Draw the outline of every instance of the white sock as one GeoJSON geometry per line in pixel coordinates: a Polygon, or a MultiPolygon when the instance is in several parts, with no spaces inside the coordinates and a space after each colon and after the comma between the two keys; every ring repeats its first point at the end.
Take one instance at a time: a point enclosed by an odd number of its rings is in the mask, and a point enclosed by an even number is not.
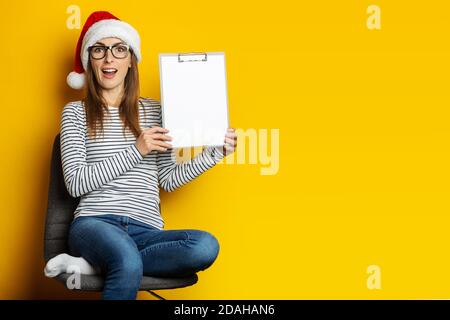
{"type": "Polygon", "coordinates": [[[90,275],[99,274],[100,270],[94,267],[87,262],[84,258],[80,257],[74,257],[64,253],[56,256],[48,261],[45,267],[44,272],[45,276],[50,277],[54,277],[62,273],[72,273],[77,272],[83,274],[90,275]]]}

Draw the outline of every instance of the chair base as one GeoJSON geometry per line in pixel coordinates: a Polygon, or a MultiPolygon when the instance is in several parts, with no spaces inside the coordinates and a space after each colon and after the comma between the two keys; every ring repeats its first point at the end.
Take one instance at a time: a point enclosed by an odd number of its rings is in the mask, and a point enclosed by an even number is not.
{"type": "Polygon", "coordinates": [[[167,300],[161,296],[150,290],[147,290],[147,292],[148,292],[152,295],[160,300],[167,300]]]}

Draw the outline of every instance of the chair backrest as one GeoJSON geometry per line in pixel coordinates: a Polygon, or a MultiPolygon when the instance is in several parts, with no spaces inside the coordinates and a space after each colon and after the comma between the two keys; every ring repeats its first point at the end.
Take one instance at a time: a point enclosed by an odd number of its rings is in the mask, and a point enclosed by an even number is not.
{"type": "Polygon", "coordinates": [[[46,262],[50,259],[61,253],[69,253],[68,248],[67,241],[70,225],[73,220],[73,214],[79,202],[80,198],[74,198],[69,194],[65,185],[62,168],[60,148],[60,133],[54,138],[52,153],[50,171],[50,179],[48,193],[47,213],[45,221],[44,244],[44,257],[46,262]]]}

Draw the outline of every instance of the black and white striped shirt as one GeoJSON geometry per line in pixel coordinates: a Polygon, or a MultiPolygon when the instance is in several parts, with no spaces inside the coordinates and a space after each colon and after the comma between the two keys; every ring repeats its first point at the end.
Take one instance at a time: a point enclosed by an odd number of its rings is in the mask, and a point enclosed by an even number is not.
{"type": "MultiPolygon", "coordinates": [[[[141,222],[149,224],[159,229],[164,229],[164,222],[160,212],[159,186],[170,192],[189,182],[207,170],[211,168],[223,158],[223,153],[214,147],[207,147],[199,154],[192,159],[181,163],[177,163],[174,149],[169,149],[164,152],[153,152],[143,157],[135,145],[136,139],[128,127],[124,137],[123,132],[123,125],[119,115],[119,109],[114,107],[108,107],[109,112],[105,115],[104,124],[104,138],[99,131],[95,140],[88,137],[84,104],[80,101],[68,103],[64,108],[61,115],[61,152],[63,173],[66,187],[71,196],[80,197],[80,201],[74,213],[74,219],[80,216],[90,216],[106,214],[126,215],[141,222]]],[[[162,127],[160,101],[153,99],[141,97],[139,105],[139,120],[142,129],[157,126],[162,127]]]]}

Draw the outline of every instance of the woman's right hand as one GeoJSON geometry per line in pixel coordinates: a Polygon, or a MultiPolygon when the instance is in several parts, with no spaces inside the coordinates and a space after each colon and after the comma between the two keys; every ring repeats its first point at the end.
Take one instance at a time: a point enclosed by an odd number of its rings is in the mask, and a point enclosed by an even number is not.
{"type": "Polygon", "coordinates": [[[172,147],[172,145],[164,141],[171,141],[173,138],[166,134],[170,130],[163,128],[159,127],[155,127],[143,129],[141,133],[137,139],[135,145],[143,157],[154,150],[163,152],[172,147]]]}

